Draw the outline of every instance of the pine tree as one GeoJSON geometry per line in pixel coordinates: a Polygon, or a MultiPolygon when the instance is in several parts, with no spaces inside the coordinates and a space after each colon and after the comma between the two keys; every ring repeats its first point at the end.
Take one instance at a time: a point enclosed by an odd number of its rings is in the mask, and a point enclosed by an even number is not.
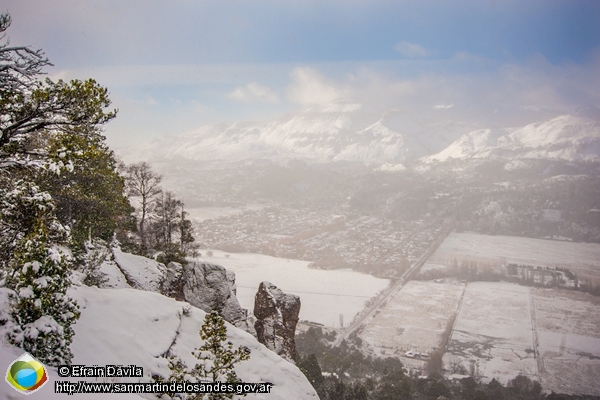
{"type": "MultiPolygon", "coordinates": [[[[35,226],[33,217],[19,211],[24,206],[20,198],[11,194],[20,191],[24,182],[33,183],[48,195],[57,194],[62,190],[68,191],[70,182],[56,182],[47,186],[47,180],[56,181],[57,177],[80,172],[87,167],[77,164],[83,153],[81,148],[70,151],[55,145],[63,138],[69,137],[76,141],[87,143],[92,139],[100,137],[99,128],[116,116],[116,111],[105,111],[110,104],[107,91],[91,79],[84,81],[74,80],[68,83],[62,81],[40,80],[39,76],[44,66],[51,65],[41,50],[32,50],[28,47],[10,46],[4,32],[10,27],[11,19],[8,14],[0,14],[0,189],[6,196],[1,196],[3,216],[0,220],[0,273],[5,273],[18,241],[29,234],[35,226]],[[22,218],[13,218],[20,213],[22,218]]],[[[62,209],[62,200],[58,198],[59,210],[62,209]]],[[[102,193],[107,190],[103,187],[98,189],[102,193]]],[[[51,212],[58,211],[54,207],[51,212]]]]}
{"type": "Polygon", "coordinates": [[[193,229],[192,222],[188,219],[186,219],[188,212],[185,211],[183,201],[181,204],[180,219],[178,224],[180,241],[180,247],[181,251],[187,254],[191,243],[195,241],[193,234],[193,229]]]}
{"type": "Polygon", "coordinates": [[[191,234],[191,222],[185,218],[184,205],[182,201],[176,198],[172,192],[167,191],[161,195],[156,204],[154,217],[155,221],[151,228],[156,239],[155,249],[162,252],[155,258],[160,262],[166,264],[172,261],[183,264],[187,263],[186,258],[186,253],[183,245],[191,242],[190,237],[193,241],[191,234]],[[177,235],[184,234],[179,244],[176,241],[177,235]]]}
{"type": "MultiPolygon", "coordinates": [[[[232,383],[242,383],[234,370],[235,364],[250,359],[250,349],[245,346],[241,346],[234,350],[233,343],[227,340],[227,330],[225,326],[224,319],[215,310],[205,316],[204,323],[199,333],[204,344],[192,353],[201,363],[196,364],[192,371],[192,375],[202,380],[206,381],[232,383]]],[[[223,393],[218,394],[211,394],[207,398],[212,400],[229,399],[233,398],[233,394],[223,393]]],[[[194,399],[200,399],[203,397],[197,397],[194,399]]]]}
{"type": "Polygon", "coordinates": [[[51,211],[53,207],[52,200],[48,194],[40,191],[34,185],[21,183],[21,194],[30,201],[25,203],[30,206],[28,212],[33,215],[35,220],[33,228],[22,238],[17,241],[14,252],[14,257],[9,264],[9,272],[5,279],[5,285],[14,291],[10,294],[10,321],[4,320],[5,329],[10,342],[21,347],[44,363],[54,366],[71,363],[72,355],[69,348],[74,334],[72,326],[79,316],[78,305],[65,294],[70,285],[69,272],[71,267],[69,257],[56,246],[50,247],[51,237],[65,236],[61,225],[53,218],[51,211]]]}
{"type": "Polygon", "coordinates": [[[36,180],[40,186],[51,194],[57,206],[56,213],[61,223],[70,227],[73,241],[79,248],[83,248],[83,244],[90,236],[110,241],[116,231],[135,230],[135,218],[131,216],[134,211],[124,193],[125,183],[117,171],[117,162],[113,153],[105,143],[105,137],[92,127],[85,132],[81,129],[54,134],[48,141],[49,158],[56,163],[67,162],[69,166],[58,174],[49,171],[37,175],[36,180]]]}
{"type": "MultiPolygon", "coordinates": [[[[204,323],[199,334],[204,343],[200,348],[195,349],[192,353],[199,361],[189,373],[191,379],[199,382],[212,383],[220,382],[233,384],[242,383],[234,370],[236,364],[250,359],[250,349],[244,345],[235,349],[232,342],[227,340],[227,330],[224,320],[217,312],[213,311],[205,316],[204,323]]],[[[216,400],[233,399],[234,393],[191,394],[187,395],[167,393],[167,398],[185,398],[189,400],[216,400]]],[[[170,380],[180,380],[187,376],[186,372],[187,368],[178,358],[171,358],[168,363],[171,370],[170,380]]],[[[157,378],[156,381],[163,382],[163,379],[157,378]]]]}

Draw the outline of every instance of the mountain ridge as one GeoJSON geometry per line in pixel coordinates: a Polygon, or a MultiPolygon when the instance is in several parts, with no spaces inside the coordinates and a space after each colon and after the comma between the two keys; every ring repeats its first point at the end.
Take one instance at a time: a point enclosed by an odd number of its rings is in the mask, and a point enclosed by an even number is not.
{"type": "Polygon", "coordinates": [[[464,135],[441,152],[421,159],[426,162],[439,161],[446,161],[450,159],[476,159],[491,158],[512,160],[517,159],[556,159],[575,162],[596,161],[600,160],[600,123],[587,117],[575,115],[562,115],[549,120],[530,124],[518,129],[486,129],[476,130],[464,135]]]}
{"type": "Polygon", "coordinates": [[[362,163],[371,166],[393,165],[412,160],[424,162],[445,161],[451,158],[466,159],[498,158],[505,159],[525,158],[544,159],[560,159],[570,161],[596,161],[600,159],[600,121],[594,118],[595,108],[535,122],[519,127],[484,127],[474,124],[446,121],[424,122],[399,110],[389,110],[382,114],[362,110],[344,111],[308,111],[283,115],[267,120],[208,124],[195,131],[156,140],[141,149],[137,147],[138,157],[149,159],[202,161],[266,160],[277,162],[296,159],[312,163],[325,163],[346,161],[362,163]]]}

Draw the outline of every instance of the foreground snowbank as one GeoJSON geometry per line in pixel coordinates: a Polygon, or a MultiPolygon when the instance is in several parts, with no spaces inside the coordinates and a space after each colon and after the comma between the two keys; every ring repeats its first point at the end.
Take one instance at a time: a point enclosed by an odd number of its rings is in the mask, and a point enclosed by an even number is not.
{"type": "MultiPolygon", "coordinates": [[[[150,381],[151,374],[169,375],[167,360],[162,356],[170,349],[171,354],[180,356],[191,368],[195,360],[190,352],[202,344],[198,333],[205,315],[204,311],[155,293],[132,289],[100,289],[83,286],[73,286],[68,293],[80,304],[81,318],[74,327],[76,334],[71,348],[74,355],[73,363],[87,365],[137,365],[144,369],[144,378],[121,378],[120,382],[150,381]]],[[[244,382],[271,382],[274,386],[270,394],[249,394],[247,399],[318,399],[314,390],[302,373],[295,366],[281,358],[256,341],[252,336],[228,324],[228,338],[237,346],[244,345],[251,349],[251,359],[238,365],[235,370],[244,382]]],[[[53,394],[54,381],[59,379],[56,370],[48,369],[50,382],[39,391],[29,396],[28,399],[80,398],[84,399],[105,398],[109,396],[84,394],[71,396],[53,394]]],[[[0,365],[3,369],[22,354],[21,350],[7,346],[0,346],[0,365]]],[[[0,398],[21,399],[22,395],[17,393],[5,383],[0,383],[0,398]]],[[[114,398],[139,399],[137,395],[109,395],[114,398]]],[[[145,398],[151,399],[153,395],[146,395],[145,398]]],[[[86,380],[93,381],[93,377],[86,380]]]]}

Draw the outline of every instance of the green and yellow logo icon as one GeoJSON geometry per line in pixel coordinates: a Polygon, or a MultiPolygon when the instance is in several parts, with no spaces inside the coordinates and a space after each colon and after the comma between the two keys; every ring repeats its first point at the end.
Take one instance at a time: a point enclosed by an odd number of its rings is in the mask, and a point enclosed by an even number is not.
{"type": "Polygon", "coordinates": [[[37,360],[27,353],[25,353],[11,364],[7,370],[6,381],[17,391],[26,395],[30,394],[38,390],[46,383],[48,379],[46,371],[43,365],[37,360]]]}

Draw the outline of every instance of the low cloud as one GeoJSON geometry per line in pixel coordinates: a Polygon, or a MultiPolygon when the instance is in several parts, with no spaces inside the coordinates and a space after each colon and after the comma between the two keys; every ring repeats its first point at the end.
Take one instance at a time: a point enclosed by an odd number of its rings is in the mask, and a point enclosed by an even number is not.
{"type": "Polygon", "coordinates": [[[288,89],[288,99],[293,102],[305,107],[315,106],[326,106],[346,101],[350,98],[350,90],[346,87],[330,82],[319,72],[313,68],[299,67],[293,70],[290,75],[292,82],[288,89]]]}
{"type": "Polygon", "coordinates": [[[431,53],[421,46],[417,44],[412,43],[405,41],[397,43],[394,47],[394,49],[401,53],[403,56],[411,58],[421,58],[429,56],[431,53]]]}
{"type": "Polygon", "coordinates": [[[277,103],[279,100],[279,96],[274,91],[267,87],[256,83],[250,83],[245,86],[238,87],[227,95],[228,98],[235,101],[240,101],[250,103],[254,103],[258,102],[263,103],[277,103]]]}
{"type": "Polygon", "coordinates": [[[383,113],[394,108],[416,120],[431,123],[439,121],[455,124],[470,123],[479,127],[518,126],[574,111],[581,106],[600,106],[600,52],[584,64],[552,64],[539,55],[523,62],[500,63],[471,56],[467,53],[460,53],[448,59],[410,59],[374,62],[341,62],[300,66],[292,64],[184,65],[131,66],[72,71],[58,71],[50,77],[64,79],[93,77],[110,88],[115,107],[121,110],[119,118],[107,126],[107,136],[121,140],[123,130],[142,136],[159,135],[163,132],[188,131],[210,122],[271,118],[281,113],[304,109],[341,112],[355,110],[360,107],[365,113],[383,113]],[[192,100],[212,105],[211,112],[190,108],[192,100]],[[215,92],[215,84],[235,90],[215,92]],[[249,105],[241,108],[232,102],[244,102],[249,105]],[[181,99],[182,105],[173,104],[172,98],[181,99]],[[270,88],[286,88],[278,93],[270,88]],[[215,98],[231,100],[219,103],[215,98]],[[154,100],[160,104],[152,107],[154,100]]]}
{"type": "Polygon", "coordinates": [[[335,69],[327,65],[317,69],[296,69],[292,75],[292,86],[295,90],[290,98],[298,103],[305,102],[330,101],[344,94],[350,95],[353,103],[361,103],[365,111],[382,112],[392,109],[397,109],[423,121],[434,121],[439,120],[471,123],[486,127],[493,126],[518,126],[573,112],[579,107],[587,105],[600,106],[600,81],[594,77],[600,73],[600,56],[580,65],[569,63],[555,65],[538,56],[521,63],[491,63],[470,57],[452,58],[445,60],[398,60],[385,63],[374,63],[335,69]]]}

